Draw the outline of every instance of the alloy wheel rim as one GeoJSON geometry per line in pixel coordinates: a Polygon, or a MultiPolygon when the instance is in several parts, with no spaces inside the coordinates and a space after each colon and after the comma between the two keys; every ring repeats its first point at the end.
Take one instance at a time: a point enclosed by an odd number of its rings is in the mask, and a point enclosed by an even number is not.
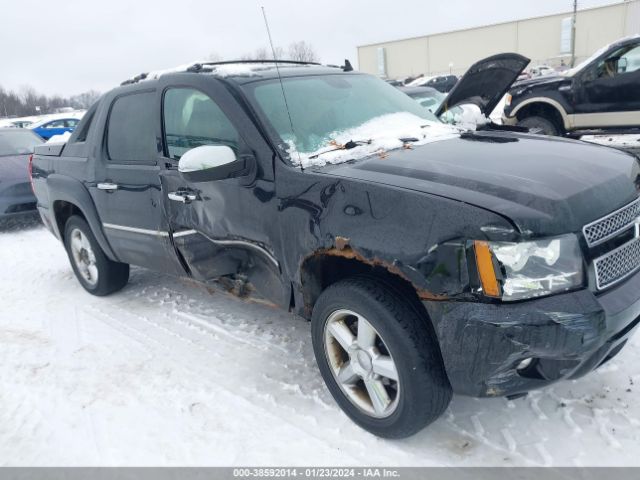
{"type": "Polygon", "coordinates": [[[396,364],[384,340],[364,316],[350,310],[343,309],[333,312],[327,319],[324,330],[324,338],[325,354],[334,378],[342,391],[352,404],[369,416],[377,418],[386,418],[396,410],[400,397],[400,386],[396,364]]]}
{"type": "Polygon", "coordinates": [[[94,286],[98,283],[98,269],[96,263],[96,258],[90,243],[86,235],[80,229],[74,229],[71,233],[70,246],[73,259],[76,266],[81,276],[89,285],[94,286]]]}

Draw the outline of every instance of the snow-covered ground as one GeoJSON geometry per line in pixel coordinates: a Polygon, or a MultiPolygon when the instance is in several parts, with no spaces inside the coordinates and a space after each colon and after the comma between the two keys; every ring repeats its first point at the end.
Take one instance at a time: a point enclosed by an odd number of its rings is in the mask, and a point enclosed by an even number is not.
{"type": "Polygon", "coordinates": [[[599,144],[616,148],[621,148],[640,155],[640,135],[593,135],[591,136],[583,136],[581,140],[599,144]]]}
{"type": "Polygon", "coordinates": [[[557,385],[519,400],[454,398],[444,417],[411,439],[390,442],[374,437],[352,424],[333,402],[316,369],[311,346],[309,324],[296,316],[179,279],[134,268],[129,286],[109,298],[95,298],[84,292],[75,280],[61,245],[35,220],[13,220],[0,226],[0,465],[415,465],[640,465],[640,338],[636,336],[616,359],[586,378],[557,385]]]}

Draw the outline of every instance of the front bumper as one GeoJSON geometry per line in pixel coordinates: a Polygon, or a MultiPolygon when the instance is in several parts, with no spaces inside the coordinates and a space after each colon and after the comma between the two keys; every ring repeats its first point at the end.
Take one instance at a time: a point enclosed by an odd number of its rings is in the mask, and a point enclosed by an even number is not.
{"type": "Polygon", "coordinates": [[[11,182],[5,180],[0,186],[0,218],[10,216],[17,215],[29,212],[36,212],[36,198],[31,189],[30,183],[22,180],[11,182]]]}
{"type": "Polygon", "coordinates": [[[577,378],[593,370],[619,352],[640,322],[640,272],[622,284],[598,296],[587,289],[549,297],[516,303],[488,304],[464,302],[424,302],[437,334],[446,371],[455,393],[474,396],[506,396],[515,395],[548,385],[559,380],[577,378]],[[518,371],[518,365],[527,358],[534,358],[528,367],[518,371]]]}

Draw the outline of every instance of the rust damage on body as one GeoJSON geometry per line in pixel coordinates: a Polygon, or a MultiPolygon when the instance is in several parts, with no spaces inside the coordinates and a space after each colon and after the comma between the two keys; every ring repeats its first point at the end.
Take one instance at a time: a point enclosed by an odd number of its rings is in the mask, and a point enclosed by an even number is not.
{"type": "Polygon", "coordinates": [[[381,268],[394,275],[411,284],[420,300],[439,301],[449,300],[449,296],[436,294],[425,289],[415,284],[403,271],[397,264],[388,262],[377,257],[370,258],[351,246],[349,238],[341,236],[336,236],[333,247],[319,249],[304,259],[303,265],[311,258],[317,258],[323,256],[327,256],[343,258],[349,260],[354,260],[374,268],[381,268]]]}

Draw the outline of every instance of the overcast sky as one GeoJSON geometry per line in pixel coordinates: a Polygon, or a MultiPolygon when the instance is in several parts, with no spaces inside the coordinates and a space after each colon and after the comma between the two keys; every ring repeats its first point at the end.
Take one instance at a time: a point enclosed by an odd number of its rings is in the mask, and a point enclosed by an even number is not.
{"type": "MultiPolygon", "coordinates": [[[[11,90],[29,84],[43,93],[69,95],[92,89],[105,91],[137,73],[170,67],[206,57],[214,52],[228,60],[268,45],[260,6],[265,5],[275,44],[285,46],[294,41],[305,40],[313,45],[324,63],[341,63],[346,57],[357,63],[356,45],[426,34],[572,10],[572,0],[403,0],[385,1],[363,0],[105,0],[5,0],[0,7],[0,85],[11,90]]],[[[622,0],[578,0],[581,8],[617,3],[622,0]]]]}

